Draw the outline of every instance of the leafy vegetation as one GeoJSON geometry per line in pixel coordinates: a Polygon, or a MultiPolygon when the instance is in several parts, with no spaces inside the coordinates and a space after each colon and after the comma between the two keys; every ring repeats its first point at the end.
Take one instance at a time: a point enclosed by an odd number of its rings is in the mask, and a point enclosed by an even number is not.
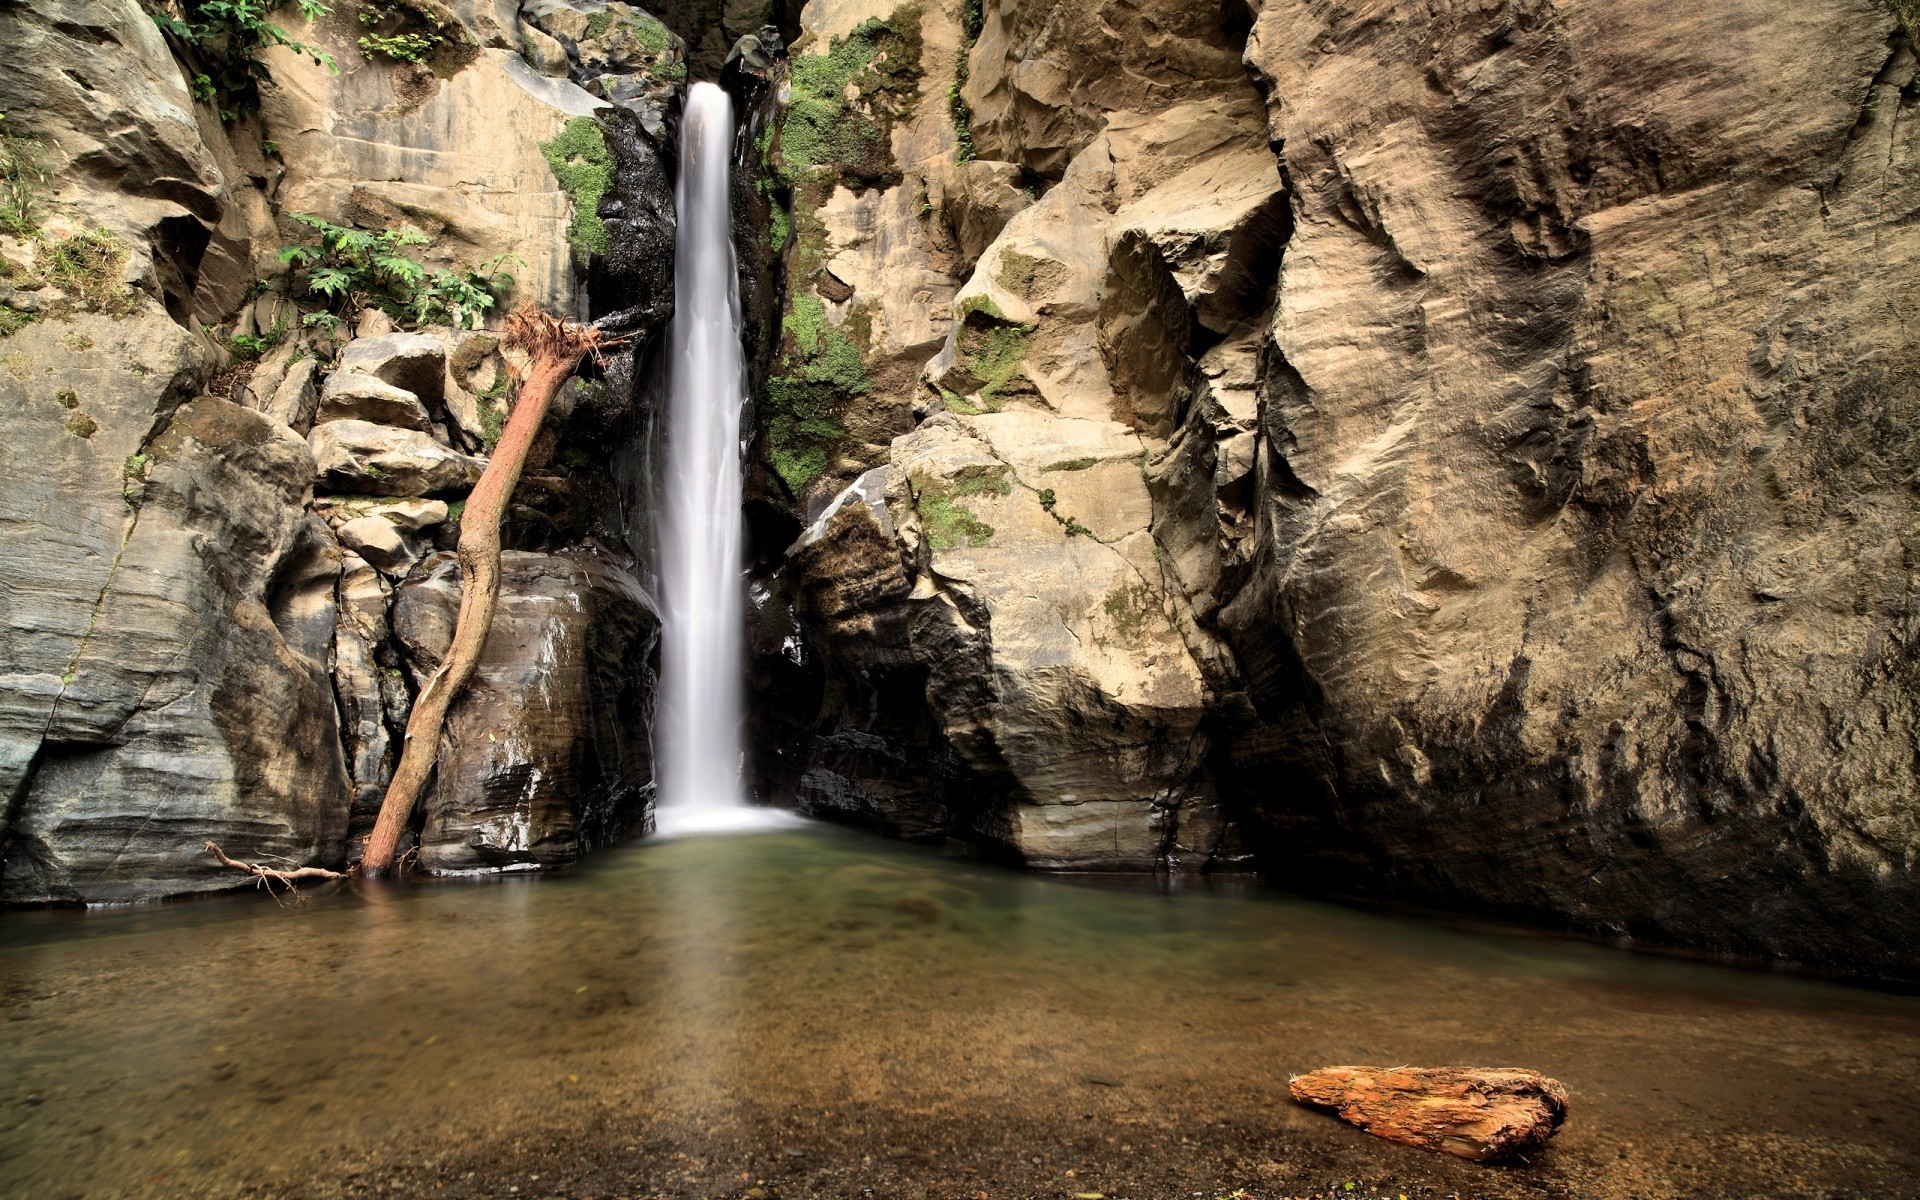
{"type": "Polygon", "coordinates": [[[955,366],[982,382],[973,394],[976,408],[991,412],[1001,411],[1007,397],[1025,386],[1021,368],[1035,332],[1034,326],[1009,321],[989,297],[977,296],[964,301],[960,308],[961,325],[956,340],[955,366]]]}
{"type": "Polygon", "coordinates": [[[816,295],[797,295],[783,323],[783,349],[778,372],[768,382],[767,446],[771,466],[796,495],[830,466],[832,453],[846,436],[837,414],[847,398],[869,392],[873,385],[859,348],[842,332],[827,325],[824,304],[816,295]]]}
{"type": "Polygon", "coordinates": [[[324,300],[329,309],[306,318],[308,325],[336,328],[362,309],[377,308],[397,320],[419,324],[446,324],[469,329],[478,324],[512,286],[513,277],[502,268],[507,261],[519,262],[515,256],[500,256],[475,268],[453,272],[428,269],[405,252],[411,247],[430,244],[431,239],[413,230],[366,231],[337,226],[309,214],[291,214],[291,219],[317,232],[318,244],[288,246],[280,252],[282,261],[306,272],[306,290],[324,300]]]}
{"type": "Polygon", "coordinates": [[[422,63],[445,39],[437,30],[418,28],[422,16],[409,7],[401,4],[363,2],[357,7],[356,20],[368,30],[357,38],[357,44],[363,56],[370,59],[377,56],[408,63],[422,63]]]}
{"type": "Polygon", "coordinates": [[[957,139],[956,161],[960,163],[972,161],[976,156],[971,130],[971,110],[962,93],[970,74],[970,54],[982,30],[983,18],[982,0],[965,0],[962,14],[963,38],[957,53],[954,82],[950,86],[948,95],[949,109],[957,139]]]}
{"type": "Polygon", "coordinates": [[[0,233],[27,235],[37,229],[39,213],[39,193],[51,179],[44,162],[45,146],[39,139],[14,132],[5,124],[6,114],[0,111],[0,233]]]}
{"type": "MultiPolygon", "coordinates": [[[[215,104],[222,119],[230,121],[259,105],[259,87],[271,78],[260,54],[269,47],[282,46],[335,72],[338,68],[329,53],[294,39],[286,29],[269,19],[284,0],[167,0],[152,16],[155,22],[173,41],[194,74],[192,84],[196,98],[215,104]]],[[[331,14],[323,0],[291,0],[300,17],[312,22],[331,14]]]]}
{"type": "Polygon", "coordinates": [[[552,172],[573,201],[574,214],[568,229],[569,242],[581,253],[605,255],[610,252],[609,235],[598,214],[599,204],[612,185],[615,161],[599,124],[589,116],[570,119],[553,140],[542,143],[540,148],[552,172]]]}
{"type": "Polygon", "coordinates": [[[834,168],[859,187],[886,182],[898,175],[889,144],[892,121],[910,112],[922,72],[918,6],[904,6],[886,20],[868,19],[845,37],[833,40],[826,55],[801,54],[791,62],[791,98],[778,134],[778,148],[789,176],[813,168],[834,168]]]}
{"type": "Polygon", "coordinates": [[[1097,460],[1089,457],[1082,457],[1073,459],[1057,461],[1042,469],[1046,472],[1064,471],[1068,472],[1086,470],[1096,465],[1097,460]]]}

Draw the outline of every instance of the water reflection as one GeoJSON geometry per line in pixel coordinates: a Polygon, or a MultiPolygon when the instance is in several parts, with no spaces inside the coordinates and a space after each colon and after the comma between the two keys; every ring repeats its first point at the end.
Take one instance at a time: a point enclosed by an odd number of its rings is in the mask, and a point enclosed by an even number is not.
{"type": "MultiPolygon", "coordinates": [[[[1912,1178],[1920,1163],[1895,1131],[1920,1122],[1920,1005],[1916,1000],[1546,940],[1489,936],[1310,903],[1263,891],[1092,888],[963,862],[813,827],[750,836],[679,839],[619,849],[563,877],[345,889],[287,911],[253,897],[107,914],[11,913],[0,925],[0,1195],[204,1193],[242,1181],[267,1187],[344,1170],[345,1154],[454,1154],[537,1125],[649,1138],[722,1171],[703,1141],[723,1129],[811,1170],[836,1153],[859,1166],[877,1145],[955,1156],[990,1129],[1100,1128],[1113,1155],[1150,1127],[1167,1139],[1167,1162],[1222,1123],[1253,1130],[1238,1162],[1282,1161],[1325,1128],[1283,1102],[1286,1074],[1339,1061],[1521,1063],[1567,1080],[1576,1116],[1552,1153],[1565,1169],[1643,1189],[1697,1164],[1766,1175],[1793,1161],[1817,1184],[1912,1178]]],[[[699,1187],[745,1186],[732,1165],[699,1187]]]]}

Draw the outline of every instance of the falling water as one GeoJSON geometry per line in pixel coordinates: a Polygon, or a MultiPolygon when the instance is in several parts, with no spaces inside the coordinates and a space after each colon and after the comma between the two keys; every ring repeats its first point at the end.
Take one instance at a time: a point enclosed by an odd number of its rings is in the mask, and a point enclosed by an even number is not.
{"type": "Polygon", "coordinates": [[[669,388],[660,574],[664,621],[658,718],[659,830],[666,834],[742,828],[764,824],[777,814],[747,806],[742,777],[744,567],[742,542],[740,418],[744,400],[744,373],[729,202],[729,159],[734,125],[729,94],[711,83],[698,83],[688,93],[681,130],[681,174],[677,187],[676,309],[670,330],[669,388]]]}

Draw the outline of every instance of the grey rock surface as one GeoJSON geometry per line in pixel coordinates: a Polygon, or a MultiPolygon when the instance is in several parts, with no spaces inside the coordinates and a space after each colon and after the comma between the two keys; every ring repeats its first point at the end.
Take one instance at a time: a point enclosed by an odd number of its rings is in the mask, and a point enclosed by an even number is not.
{"type": "MultiPolygon", "coordinates": [[[[346,419],[363,421],[425,432],[431,429],[431,418],[426,407],[414,392],[390,384],[375,376],[341,367],[328,377],[321,390],[319,405],[314,417],[315,424],[346,419]]],[[[349,344],[348,351],[359,344],[357,340],[349,344]]]]}
{"type": "Polygon", "coordinates": [[[9,901],[118,901],[233,886],[233,874],[211,861],[200,844],[212,837],[238,858],[338,862],[348,800],[326,655],[338,551],[303,510],[314,467],[304,444],[279,422],[223,400],[187,400],[204,376],[203,346],[153,305],[124,320],[87,316],[34,326],[1,342],[9,361],[32,370],[0,373],[0,553],[7,565],[0,621],[0,793],[7,801],[0,892],[9,901]],[[54,393],[62,385],[83,399],[70,411],[54,393]],[[95,427],[82,437],[69,417],[84,411],[95,427]]]}

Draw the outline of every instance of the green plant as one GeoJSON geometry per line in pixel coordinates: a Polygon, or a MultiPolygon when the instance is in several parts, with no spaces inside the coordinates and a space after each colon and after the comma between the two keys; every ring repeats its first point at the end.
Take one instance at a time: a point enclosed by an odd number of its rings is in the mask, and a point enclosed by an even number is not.
{"type": "Polygon", "coordinates": [[[83,440],[91,438],[99,427],[97,422],[91,417],[83,413],[75,413],[66,420],[65,427],[67,432],[83,440]]]}
{"type": "Polygon", "coordinates": [[[500,256],[474,268],[458,271],[430,270],[406,254],[407,248],[430,244],[431,239],[413,230],[366,231],[337,226],[313,215],[295,213],[290,219],[317,232],[318,244],[288,246],[280,252],[281,261],[306,270],[306,289],[328,302],[331,321],[315,321],[316,314],[306,317],[306,324],[335,329],[363,308],[377,308],[398,320],[421,324],[445,323],[460,328],[473,328],[512,286],[513,276],[501,268],[506,261],[519,262],[517,256],[500,256]]]}
{"type": "Polygon", "coordinates": [[[824,303],[815,295],[797,295],[783,322],[783,351],[778,372],[768,382],[767,444],[770,464],[796,495],[828,468],[834,448],[846,437],[837,415],[846,398],[870,392],[873,383],[859,348],[844,333],[827,324],[824,303]]]}
{"type": "Polygon", "coordinates": [[[408,3],[361,2],[356,7],[356,20],[368,30],[357,38],[357,44],[364,58],[382,57],[395,61],[418,64],[424,62],[446,39],[428,14],[408,3]]]}
{"type": "Polygon", "coordinates": [[[37,250],[37,266],[44,279],[66,293],[66,299],[48,308],[48,315],[63,319],[74,310],[101,312],[117,318],[131,314],[137,305],[137,294],[120,280],[129,256],[129,247],[109,230],[97,229],[55,241],[41,240],[37,250]]]}
{"type": "Polygon", "coordinates": [[[1085,470],[1096,465],[1097,460],[1089,457],[1082,457],[1058,461],[1050,464],[1043,468],[1043,472],[1069,472],[1085,470]]]}
{"type": "Polygon", "coordinates": [[[31,234],[37,227],[39,210],[38,194],[52,178],[44,165],[44,143],[35,137],[13,133],[5,123],[7,114],[0,112],[0,232],[21,235],[31,234]]]}
{"type": "Polygon", "coordinates": [[[272,139],[263,139],[261,143],[261,147],[263,154],[269,157],[279,157],[281,152],[280,147],[277,141],[272,139]]]}
{"type": "Polygon", "coordinates": [[[917,497],[916,504],[929,545],[936,550],[952,549],[962,545],[976,548],[985,546],[994,534],[994,527],[979,520],[971,510],[954,503],[937,489],[928,488],[917,497]]]}
{"type": "Polygon", "coordinates": [[[830,45],[827,54],[800,54],[791,61],[790,101],[781,123],[777,145],[788,172],[826,167],[849,176],[859,184],[877,183],[898,175],[891,153],[890,134],[892,122],[910,112],[922,73],[918,7],[905,5],[886,21],[870,19],[830,45]]]}
{"type": "Polygon", "coordinates": [[[61,341],[67,348],[76,352],[83,352],[92,348],[94,343],[91,338],[85,335],[76,333],[70,333],[62,337],[61,341]]]}
{"type": "Polygon", "coordinates": [[[72,389],[61,389],[56,394],[56,400],[63,407],[70,410],[77,409],[79,402],[76,392],[72,389]]]}
{"type": "Polygon", "coordinates": [[[1070,536],[1092,536],[1091,530],[1074,518],[1070,517],[1065,520],[1066,533],[1070,536]]]}
{"type": "Polygon", "coordinates": [[[1044,509],[1051,512],[1057,502],[1057,498],[1053,489],[1047,488],[1038,490],[1037,498],[1044,509]]]}
{"type": "Polygon", "coordinates": [[[568,240],[580,253],[606,255],[611,251],[608,233],[598,214],[599,203],[612,185],[615,162],[599,124],[589,116],[570,119],[553,139],[539,146],[554,175],[573,202],[574,214],[568,229],[568,240]]]}
{"type": "MultiPolygon", "coordinates": [[[[167,0],[152,16],[157,25],[172,38],[193,71],[194,97],[215,104],[223,120],[231,120],[258,106],[260,85],[271,78],[260,53],[276,45],[305,56],[332,72],[338,69],[332,57],[325,51],[294,39],[288,31],[268,18],[283,5],[282,0],[167,0]]],[[[331,11],[322,0],[291,0],[301,17],[311,22],[326,17],[331,11]]]]}

